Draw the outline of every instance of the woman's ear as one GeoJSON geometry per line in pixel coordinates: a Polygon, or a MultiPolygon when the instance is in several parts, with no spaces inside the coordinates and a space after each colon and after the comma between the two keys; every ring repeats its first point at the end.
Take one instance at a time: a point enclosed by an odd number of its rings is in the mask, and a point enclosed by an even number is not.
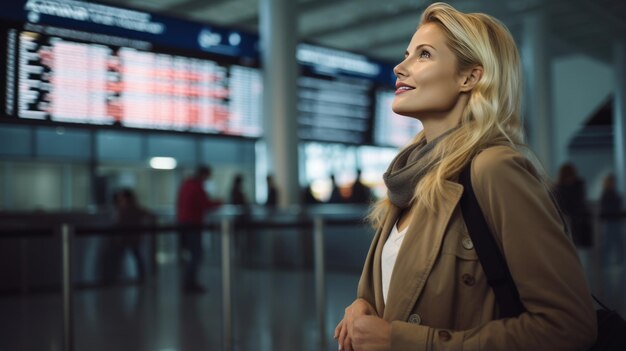
{"type": "Polygon", "coordinates": [[[463,73],[462,77],[464,80],[459,89],[463,92],[467,92],[471,91],[481,78],[484,71],[482,66],[476,66],[463,73]]]}

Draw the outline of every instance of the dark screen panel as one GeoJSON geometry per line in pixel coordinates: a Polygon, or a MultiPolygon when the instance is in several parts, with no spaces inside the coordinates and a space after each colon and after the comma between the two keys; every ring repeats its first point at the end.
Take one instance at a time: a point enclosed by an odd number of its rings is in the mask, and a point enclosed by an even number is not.
{"type": "Polygon", "coordinates": [[[371,142],[372,101],[371,96],[371,90],[374,84],[369,80],[349,77],[327,77],[301,76],[298,80],[298,92],[299,135],[302,140],[309,140],[355,144],[366,144],[371,142]]]}
{"type": "Polygon", "coordinates": [[[301,68],[301,74],[298,81],[298,109],[299,135],[302,140],[347,144],[364,145],[375,143],[373,136],[376,132],[374,122],[376,106],[375,91],[382,89],[388,89],[393,86],[395,79],[391,65],[376,61],[362,55],[310,44],[302,43],[297,46],[297,58],[301,68]]]}
{"type": "Polygon", "coordinates": [[[403,147],[409,143],[423,128],[421,122],[415,118],[403,116],[394,113],[392,109],[392,104],[395,97],[394,91],[382,89],[376,92],[376,101],[374,143],[381,146],[403,147]]]}

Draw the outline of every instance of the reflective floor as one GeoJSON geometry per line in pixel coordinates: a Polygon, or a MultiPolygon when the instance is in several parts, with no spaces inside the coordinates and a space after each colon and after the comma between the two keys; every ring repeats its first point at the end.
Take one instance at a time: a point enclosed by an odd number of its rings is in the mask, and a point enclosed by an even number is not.
{"type": "MultiPolygon", "coordinates": [[[[164,266],[158,281],[140,286],[133,285],[81,290],[75,293],[75,336],[76,350],[134,350],[167,351],[220,350],[222,345],[221,304],[220,284],[210,284],[221,280],[218,267],[209,269],[205,275],[208,293],[191,295],[183,293],[178,285],[171,283],[178,281],[176,265],[164,266]]],[[[234,350],[319,350],[313,276],[311,272],[254,270],[243,269],[238,272],[233,288],[237,291],[234,301],[234,350]]],[[[61,297],[59,293],[33,294],[25,298],[5,296],[0,298],[0,350],[61,350],[62,320],[61,297]]],[[[352,301],[359,275],[348,273],[330,273],[327,277],[328,290],[327,301],[327,332],[329,336],[342,314],[344,306],[352,301]]]]}
{"type": "Polygon", "coordinates": [[[604,304],[611,309],[617,310],[622,316],[626,316],[626,260],[622,259],[622,254],[609,254],[599,248],[592,248],[594,249],[578,250],[579,256],[584,267],[588,282],[593,294],[604,304]]]}
{"type": "MultiPolygon", "coordinates": [[[[77,289],[74,294],[75,349],[79,351],[131,351],[174,351],[219,350],[223,349],[222,326],[222,304],[220,256],[220,241],[205,235],[205,261],[200,273],[201,281],[209,290],[203,294],[184,293],[179,283],[182,265],[176,253],[175,237],[171,236],[159,243],[163,254],[159,259],[158,271],[140,284],[132,281],[122,284],[77,289]]],[[[321,348],[316,307],[314,275],[308,258],[298,254],[303,242],[291,240],[296,236],[286,233],[273,235],[273,240],[259,242],[256,255],[245,255],[242,242],[235,251],[232,287],[233,293],[233,349],[263,351],[337,349],[332,340],[332,333],[346,306],[354,299],[360,271],[354,267],[333,267],[326,273],[326,347],[321,348]],[[273,255],[278,255],[281,259],[269,260],[273,255]]],[[[0,351],[51,351],[62,350],[62,297],[60,292],[36,292],[24,295],[10,294],[0,295],[0,351]]],[[[367,247],[362,245],[358,251],[359,261],[364,257],[367,247]]],[[[347,244],[333,245],[326,251],[330,254],[347,244]]],[[[126,267],[133,274],[132,260],[126,256],[126,267]]],[[[365,244],[371,238],[357,231],[365,244]]],[[[344,259],[355,253],[346,253],[344,259]]]]}
{"type": "MultiPolygon", "coordinates": [[[[218,253],[215,244],[208,256],[201,275],[202,281],[208,288],[207,294],[188,295],[182,292],[179,285],[180,263],[175,259],[164,259],[157,274],[142,284],[120,284],[103,288],[79,289],[75,294],[75,343],[77,351],[123,350],[171,351],[222,350],[222,315],[221,278],[218,253]]],[[[233,291],[234,318],[233,323],[234,350],[274,351],[289,350],[320,350],[319,333],[316,316],[314,278],[311,270],[302,268],[288,269],[239,264],[234,272],[233,291]]],[[[62,313],[60,292],[0,296],[0,351],[51,351],[62,350],[62,313]]],[[[597,250],[580,250],[580,254],[593,290],[605,303],[626,315],[626,264],[617,256],[604,260],[602,253],[597,250]]],[[[326,329],[326,350],[336,350],[336,345],[331,338],[334,327],[341,317],[345,306],[354,298],[359,272],[353,269],[332,269],[327,272],[326,329]]]]}

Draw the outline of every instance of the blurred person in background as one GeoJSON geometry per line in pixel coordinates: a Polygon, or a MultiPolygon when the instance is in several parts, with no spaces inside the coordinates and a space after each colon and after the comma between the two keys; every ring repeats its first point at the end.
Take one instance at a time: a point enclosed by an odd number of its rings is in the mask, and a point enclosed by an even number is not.
{"type": "Polygon", "coordinates": [[[209,210],[219,207],[223,202],[211,199],[204,188],[204,183],[211,178],[212,170],[209,166],[199,166],[192,177],[185,179],[181,185],[178,193],[176,217],[178,222],[183,228],[181,231],[180,241],[181,247],[189,253],[190,258],[186,264],[183,280],[183,287],[184,291],[192,293],[204,293],[206,289],[198,280],[198,270],[203,258],[202,235],[202,226],[205,213],[209,210]]]}
{"type": "Polygon", "coordinates": [[[302,203],[305,205],[317,204],[321,202],[315,197],[314,192],[312,187],[312,183],[310,183],[302,189],[302,203]]]}
{"type": "MultiPolygon", "coordinates": [[[[230,203],[239,207],[238,220],[242,222],[249,220],[251,207],[243,190],[243,185],[244,179],[242,174],[239,173],[234,176],[230,194],[230,203]]],[[[249,256],[244,253],[251,252],[256,244],[252,242],[252,238],[244,227],[237,231],[234,240],[235,254],[242,256],[244,263],[248,263],[247,260],[249,256]]]]}
{"type": "Polygon", "coordinates": [[[532,153],[525,147],[521,119],[521,65],[516,45],[508,29],[496,19],[483,13],[461,13],[445,3],[433,3],[424,10],[420,23],[407,48],[404,60],[395,67],[396,95],[392,106],[395,113],[420,120],[425,128],[393,160],[383,176],[388,196],[376,203],[368,217],[376,230],[358,285],[357,298],[348,308],[334,331],[340,350],[478,350],[501,351],[543,350],[560,351],[585,350],[595,342],[597,329],[596,314],[579,258],[545,180],[532,161],[532,153]],[[521,306],[509,314],[505,304],[498,303],[493,289],[482,266],[466,225],[470,219],[464,217],[459,204],[466,189],[459,183],[462,170],[471,175],[470,184],[490,233],[508,268],[521,306]]]}
{"type": "Polygon", "coordinates": [[[135,266],[137,271],[137,280],[142,283],[145,278],[145,264],[142,250],[143,236],[139,232],[125,232],[130,230],[123,227],[129,227],[153,224],[154,216],[148,211],[139,205],[134,191],[129,188],[123,188],[116,192],[113,197],[115,212],[115,223],[125,231],[124,235],[114,236],[108,239],[111,246],[109,253],[109,257],[110,261],[105,265],[104,274],[104,279],[106,283],[111,283],[117,281],[121,272],[126,252],[130,253],[135,262],[135,266]]]}
{"type": "Polygon", "coordinates": [[[236,174],[233,179],[233,182],[230,194],[230,203],[236,205],[240,205],[244,206],[248,205],[247,199],[243,191],[243,174],[236,174]]]}
{"type": "Polygon", "coordinates": [[[269,174],[266,178],[267,186],[267,199],[265,203],[266,206],[270,208],[276,208],[278,204],[278,190],[275,183],[273,176],[273,175],[269,174]]]}
{"type": "Polygon", "coordinates": [[[609,298],[613,306],[623,306],[624,302],[624,285],[626,282],[626,276],[623,276],[624,268],[624,240],[622,230],[622,199],[617,190],[615,175],[611,173],[606,176],[603,181],[602,193],[600,199],[600,208],[599,215],[602,229],[602,233],[600,241],[602,250],[602,284],[603,294],[609,298]],[[615,276],[616,268],[622,273],[615,276]]]}
{"type": "Polygon", "coordinates": [[[344,201],[342,196],[341,195],[339,187],[337,184],[336,179],[334,174],[330,174],[330,179],[332,187],[330,198],[328,199],[327,203],[343,203],[344,201]]]}
{"type": "Polygon", "coordinates": [[[350,197],[347,202],[354,203],[369,204],[372,198],[371,189],[363,183],[361,178],[362,174],[362,170],[358,169],[356,179],[351,188],[351,193],[350,197]]]}
{"type": "Polygon", "coordinates": [[[608,174],[603,181],[603,187],[600,202],[600,218],[603,224],[602,238],[603,256],[603,262],[605,270],[612,263],[622,264],[624,257],[624,246],[622,234],[621,216],[622,212],[622,199],[616,188],[616,180],[614,174],[608,174]]]}
{"type": "Polygon", "coordinates": [[[600,198],[600,218],[602,225],[602,271],[604,274],[603,288],[606,295],[611,297],[615,305],[622,305],[624,302],[624,290],[622,284],[626,283],[626,276],[620,276],[615,280],[614,268],[621,268],[625,273],[624,260],[624,235],[622,231],[622,198],[618,192],[614,174],[608,174],[602,183],[602,194],[600,198]]]}
{"type": "Polygon", "coordinates": [[[586,195],[585,184],[583,180],[579,178],[575,166],[571,163],[566,163],[560,167],[558,180],[554,188],[554,194],[560,208],[565,215],[569,223],[574,243],[581,248],[587,248],[592,246],[592,235],[591,216],[586,201],[586,195]]]}

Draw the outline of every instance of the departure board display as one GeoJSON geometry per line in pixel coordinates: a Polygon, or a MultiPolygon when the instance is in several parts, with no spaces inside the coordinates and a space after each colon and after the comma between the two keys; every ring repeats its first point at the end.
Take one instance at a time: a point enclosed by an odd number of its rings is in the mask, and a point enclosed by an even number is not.
{"type": "Polygon", "coordinates": [[[378,145],[387,146],[402,147],[408,144],[423,128],[421,122],[415,118],[398,115],[392,111],[392,104],[396,94],[392,91],[380,90],[376,92],[376,103],[374,143],[378,145]]]}
{"type": "MultiPolygon", "coordinates": [[[[0,46],[5,48],[0,62],[6,68],[0,78],[0,89],[5,90],[0,105],[3,117],[57,122],[230,135],[256,138],[262,136],[262,81],[258,35],[238,30],[185,20],[143,11],[90,2],[71,0],[49,0],[43,1],[18,0],[8,2],[0,13],[0,46]]],[[[295,54],[300,72],[297,83],[297,105],[298,135],[301,140],[343,144],[393,146],[401,145],[421,127],[402,118],[398,120],[391,111],[389,98],[375,95],[377,91],[392,87],[395,77],[390,64],[373,60],[360,54],[299,42],[295,54]]]]}
{"type": "Polygon", "coordinates": [[[187,131],[258,137],[262,134],[260,110],[262,87],[260,71],[256,68],[224,64],[213,60],[148,51],[132,47],[123,47],[93,42],[78,41],[27,30],[20,31],[10,30],[8,40],[7,61],[16,74],[7,75],[6,113],[21,118],[92,124],[118,124],[125,127],[187,131]],[[9,94],[13,85],[17,86],[17,94],[9,94]]]}
{"type": "Polygon", "coordinates": [[[370,80],[349,77],[319,78],[315,77],[301,76],[298,80],[298,95],[299,135],[301,139],[306,140],[337,142],[356,144],[364,144],[371,143],[372,102],[371,91],[373,84],[370,80]]]}

